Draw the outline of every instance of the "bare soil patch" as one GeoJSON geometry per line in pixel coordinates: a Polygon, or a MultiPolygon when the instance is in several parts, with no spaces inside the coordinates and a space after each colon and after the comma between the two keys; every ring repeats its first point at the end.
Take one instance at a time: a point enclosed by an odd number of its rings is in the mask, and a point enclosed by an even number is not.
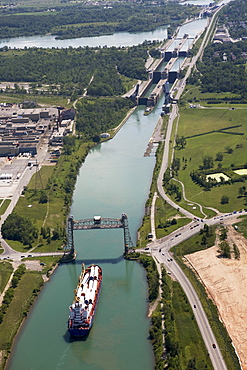
{"type": "Polygon", "coordinates": [[[197,272],[206,287],[208,293],[217,306],[221,318],[225,325],[235,347],[238,355],[241,361],[242,369],[247,370],[247,281],[247,240],[230,225],[228,228],[228,240],[229,244],[235,243],[240,251],[240,259],[236,260],[233,255],[231,259],[220,258],[217,244],[211,248],[188,255],[186,257],[197,272]]]}

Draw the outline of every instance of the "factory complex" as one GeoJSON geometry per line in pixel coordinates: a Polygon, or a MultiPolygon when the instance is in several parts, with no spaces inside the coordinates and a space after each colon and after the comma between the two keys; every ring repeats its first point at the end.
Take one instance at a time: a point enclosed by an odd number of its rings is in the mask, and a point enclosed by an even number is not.
{"type": "Polygon", "coordinates": [[[43,142],[47,142],[51,145],[62,145],[64,136],[72,131],[73,127],[75,112],[73,109],[65,109],[62,107],[36,108],[28,109],[23,109],[16,105],[10,105],[7,107],[0,106],[0,157],[10,157],[17,156],[20,154],[28,153],[31,155],[36,155],[43,142]]]}

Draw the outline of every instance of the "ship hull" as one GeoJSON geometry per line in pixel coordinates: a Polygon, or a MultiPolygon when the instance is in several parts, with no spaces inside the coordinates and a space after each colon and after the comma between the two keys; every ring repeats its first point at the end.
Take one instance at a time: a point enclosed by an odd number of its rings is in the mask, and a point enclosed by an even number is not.
{"type": "Polygon", "coordinates": [[[102,277],[102,269],[97,265],[91,265],[85,271],[84,268],[78,279],[79,281],[77,287],[75,291],[75,298],[73,303],[70,307],[70,314],[68,322],[68,331],[71,336],[76,337],[84,337],[89,333],[94,321],[95,314],[97,309],[99,299],[101,291],[102,277]]]}

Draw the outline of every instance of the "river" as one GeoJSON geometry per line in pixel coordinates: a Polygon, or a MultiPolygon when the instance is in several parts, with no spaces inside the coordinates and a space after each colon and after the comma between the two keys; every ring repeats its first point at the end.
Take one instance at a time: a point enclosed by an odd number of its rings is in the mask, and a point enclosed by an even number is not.
{"type": "Polygon", "coordinates": [[[46,48],[66,48],[70,47],[70,46],[74,48],[87,46],[94,47],[104,46],[111,47],[113,46],[118,47],[132,46],[136,45],[141,44],[146,40],[152,41],[157,40],[161,41],[167,38],[167,26],[162,26],[153,31],[136,33],[120,32],[110,35],[106,35],[95,37],[85,37],[72,39],[60,40],[56,40],[54,36],[49,35],[41,36],[30,36],[11,38],[4,38],[0,39],[0,47],[7,46],[13,48],[37,47],[46,48]]]}
{"type": "MultiPolygon", "coordinates": [[[[151,344],[148,339],[150,321],[147,315],[147,287],[144,269],[135,262],[131,262],[123,260],[123,230],[91,230],[74,232],[77,258],[74,263],[59,266],[42,291],[20,332],[15,344],[8,366],[9,370],[65,370],[69,369],[98,370],[150,370],[154,368],[154,358],[151,344]],[[102,292],[94,324],[88,338],[80,340],[71,340],[66,331],[66,324],[69,312],[68,308],[73,299],[73,290],[75,289],[82,262],[86,264],[97,263],[103,267],[103,277],[102,292]]],[[[101,144],[91,150],[80,170],[73,197],[72,212],[75,219],[91,218],[95,215],[119,218],[123,212],[127,214],[132,238],[135,244],[137,231],[145,211],[145,203],[148,195],[156,158],[143,156],[150,137],[160,115],[163,99],[161,99],[150,115],[143,116],[144,107],[138,107],[115,137],[111,140],[101,144]]],[[[199,30],[206,25],[202,20],[196,23],[199,30]]],[[[182,29],[182,33],[190,33],[186,24],[186,32],[182,29]]],[[[193,33],[196,25],[190,23],[193,33]]]]}

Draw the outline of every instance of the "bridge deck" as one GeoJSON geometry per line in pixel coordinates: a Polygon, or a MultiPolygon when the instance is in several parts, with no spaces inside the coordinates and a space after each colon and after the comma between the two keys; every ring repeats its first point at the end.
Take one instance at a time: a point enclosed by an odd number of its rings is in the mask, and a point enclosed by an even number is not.
{"type": "Polygon", "coordinates": [[[76,230],[96,229],[107,229],[120,228],[124,228],[124,223],[123,225],[122,219],[102,218],[100,220],[90,219],[78,220],[80,221],[73,220],[73,229],[76,230]]]}

